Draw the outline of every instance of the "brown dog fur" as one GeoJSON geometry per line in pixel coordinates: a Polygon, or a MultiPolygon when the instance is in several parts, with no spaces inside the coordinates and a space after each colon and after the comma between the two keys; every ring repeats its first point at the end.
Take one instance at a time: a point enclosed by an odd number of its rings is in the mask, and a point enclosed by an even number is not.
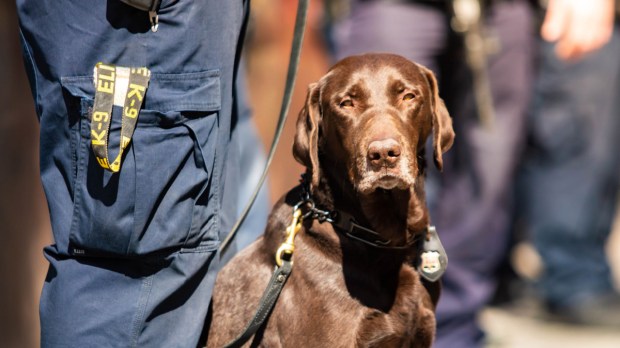
{"type": "MultiPolygon", "coordinates": [[[[378,232],[394,246],[402,245],[423,233],[430,222],[424,196],[424,143],[432,133],[435,164],[442,169],[442,153],[450,148],[454,137],[451,120],[438,93],[435,77],[429,70],[402,57],[389,54],[369,54],[346,58],[338,63],[317,83],[310,85],[306,103],[299,115],[293,151],[295,158],[306,167],[311,178],[311,193],[316,205],[326,210],[338,209],[354,216],[357,222],[378,232]]],[[[406,251],[377,249],[346,237],[329,223],[306,219],[296,239],[293,271],[277,302],[265,328],[257,339],[262,347],[431,347],[435,330],[434,310],[438,296],[438,286],[433,284],[426,289],[413,265],[417,257],[415,247],[406,251]]],[[[297,186],[276,204],[270,216],[264,236],[236,256],[219,274],[213,294],[211,325],[208,334],[208,347],[222,347],[240,334],[254,313],[274,268],[274,256],[292,220],[292,207],[300,200],[301,192],[297,186]]]]}

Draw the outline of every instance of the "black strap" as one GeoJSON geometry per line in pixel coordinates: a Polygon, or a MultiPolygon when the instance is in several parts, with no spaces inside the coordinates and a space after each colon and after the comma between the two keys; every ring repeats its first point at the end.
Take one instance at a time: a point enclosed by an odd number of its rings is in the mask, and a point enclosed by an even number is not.
{"type": "Polygon", "coordinates": [[[243,332],[234,340],[225,346],[227,348],[233,348],[242,347],[263,325],[270,314],[278,298],[280,293],[291,273],[292,267],[292,261],[283,260],[281,268],[277,266],[262,297],[259,303],[259,306],[255,314],[243,332]]]}
{"type": "Polygon", "coordinates": [[[322,223],[326,221],[332,224],[337,232],[341,233],[349,238],[378,249],[391,250],[407,250],[413,247],[421,237],[421,233],[416,236],[402,245],[394,246],[389,245],[393,241],[384,239],[379,233],[358,223],[353,216],[342,211],[338,210],[328,211],[319,209],[314,203],[307,192],[307,188],[304,188],[305,183],[302,183],[302,188],[304,192],[303,197],[303,202],[309,206],[309,210],[303,217],[308,218],[315,219],[322,223]]]}
{"type": "Polygon", "coordinates": [[[120,0],[123,2],[131,6],[139,9],[145,11],[157,11],[159,7],[160,3],[160,0],[120,0]]]}
{"type": "Polygon", "coordinates": [[[391,250],[407,250],[413,247],[417,243],[422,234],[416,234],[413,238],[402,245],[394,246],[390,245],[392,241],[384,239],[379,233],[358,223],[353,216],[340,210],[323,210],[317,207],[310,193],[309,182],[306,174],[302,174],[300,185],[298,187],[301,192],[301,201],[297,205],[308,210],[304,215],[304,219],[314,219],[322,223],[327,221],[333,225],[336,231],[343,234],[349,238],[378,249],[391,250]]]}
{"type": "Polygon", "coordinates": [[[266,177],[269,167],[271,163],[285,123],[292,95],[300,56],[301,46],[304,35],[304,31],[308,9],[309,0],[299,0],[294,31],[294,35],[287,74],[285,89],[277,126],[273,141],[271,145],[264,169],[261,176],[251,197],[237,221],[221,244],[220,249],[220,254],[223,255],[235,236],[239,228],[244,221],[257,197],[266,177]]]}

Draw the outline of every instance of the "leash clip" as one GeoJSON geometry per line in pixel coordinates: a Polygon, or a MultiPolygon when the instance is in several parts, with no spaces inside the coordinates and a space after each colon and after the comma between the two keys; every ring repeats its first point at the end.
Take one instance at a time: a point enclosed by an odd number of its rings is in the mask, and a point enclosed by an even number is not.
{"type": "Polygon", "coordinates": [[[301,210],[299,204],[294,207],[293,218],[291,225],[287,229],[287,237],[285,241],[281,245],[278,249],[276,253],[276,263],[278,267],[282,267],[282,259],[285,253],[290,260],[292,265],[292,258],[294,251],[295,247],[294,242],[295,237],[301,228],[303,218],[301,210]]]}

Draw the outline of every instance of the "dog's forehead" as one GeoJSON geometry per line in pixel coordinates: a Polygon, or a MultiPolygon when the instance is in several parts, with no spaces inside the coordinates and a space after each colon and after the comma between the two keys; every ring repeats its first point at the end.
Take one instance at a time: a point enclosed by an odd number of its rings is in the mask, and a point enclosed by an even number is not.
{"type": "Polygon", "coordinates": [[[405,85],[411,85],[416,84],[421,81],[415,77],[418,76],[411,74],[404,74],[402,69],[398,67],[390,66],[373,67],[367,66],[359,69],[350,74],[346,85],[360,85],[365,87],[368,89],[375,89],[383,91],[387,90],[390,85],[399,83],[405,85]]]}
{"type": "Polygon", "coordinates": [[[346,58],[334,66],[324,78],[324,83],[330,85],[330,89],[334,89],[336,93],[343,92],[355,86],[371,90],[379,90],[384,91],[393,85],[399,83],[406,87],[415,87],[419,85],[426,85],[427,82],[423,74],[418,65],[402,57],[390,55],[368,55],[364,56],[357,56],[346,58]]]}

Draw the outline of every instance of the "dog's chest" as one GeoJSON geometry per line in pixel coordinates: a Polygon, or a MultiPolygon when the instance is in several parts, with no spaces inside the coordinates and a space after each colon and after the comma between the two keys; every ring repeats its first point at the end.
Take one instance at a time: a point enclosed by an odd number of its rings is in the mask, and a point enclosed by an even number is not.
{"type": "MultiPolygon", "coordinates": [[[[297,293],[298,301],[297,313],[302,320],[298,322],[289,315],[286,319],[286,325],[290,328],[294,327],[298,331],[291,337],[305,337],[303,347],[321,346],[344,347],[411,347],[418,330],[420,310],[419,296],[411,291],[398,294],[389,310],[381,310],[366,306],[357,299],[353,298],[344,288],[337,289],[333,288],[326,292],[318,291],[314,287],[311,298],[297,293]],[[316,337],[316,342],[312,341],[316,337]]],[[[294,308],[288,308],[288,313],[292,312],[294,308]]]]}
{"type": "Polygon", "coordinates": [[[352,305],[353,299],[348,299],[337,304],[333,302],[323,307],[325,311],[308,311],[299,308],[294,318],[290,315],[285,318],[281,317],[277,326],[287,328],[287,338],[279,337],[284,341],[282,346],[317,347],[321,346],[326,347],[389,348],[412,347],[414,342],[418,323],[413,319],[418,309],[404,310],[386,313],[358,305],[352,305]],[[300,342],[299,338],[303,338],[300,342]]]}

